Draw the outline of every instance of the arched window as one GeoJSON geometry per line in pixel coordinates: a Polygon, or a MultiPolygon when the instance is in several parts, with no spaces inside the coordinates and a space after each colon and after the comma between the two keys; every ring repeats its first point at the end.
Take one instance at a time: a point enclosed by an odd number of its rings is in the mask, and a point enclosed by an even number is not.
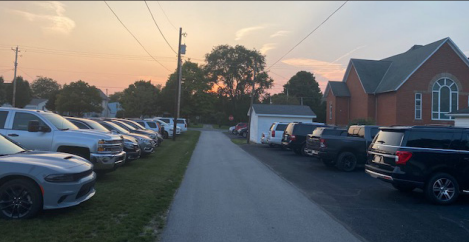
{"type": "Polygon", "coordinates": [[[445,114],[458,110],[458,88],[455,82],[448,78],[442,78],[437,81],[433,86],[432,93],[432,120],[448,120],[453,119],[445,114]]]}

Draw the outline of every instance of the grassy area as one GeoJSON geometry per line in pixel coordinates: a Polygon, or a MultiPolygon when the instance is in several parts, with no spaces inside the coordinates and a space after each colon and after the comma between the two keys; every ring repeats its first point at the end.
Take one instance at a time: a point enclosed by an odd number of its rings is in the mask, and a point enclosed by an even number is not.
{"type": "Polygon", "coordinates": [[[47,210],[35,218],[22,221],[14,221],[0,220],[1,233],[0,241],[44,242],[83,241],[111,242],[122,241],[154,241],[163,228],[166,214],[174,195],[180,184],[193,151],[200,135],[199,131],[188,131],[175,142],[171,140],[165,140],[155,153],[145,158],[134,161],[121,167],[117,170],[98,178],[96,185],[96,195],[89,200],[75,207],[56,210],[47,210]]]}
{"type": "Polygon", "coordinates": [[[189,124],[188,127],[191,128],[203,128],[203,124],[189,124]]]}
{"type": "Polygon", "coordinates": [[[247,142],[246,138],[232,138],[231,141],[236,144],[240,145],[243,144],[247,144],[247,142]]]}

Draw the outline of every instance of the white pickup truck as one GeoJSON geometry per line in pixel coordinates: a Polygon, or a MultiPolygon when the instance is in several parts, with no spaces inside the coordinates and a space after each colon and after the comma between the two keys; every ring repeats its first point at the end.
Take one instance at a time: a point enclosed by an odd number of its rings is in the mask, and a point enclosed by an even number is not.
{"type": "Polygon", "coordinates": [[[14,108],[0,108],[0,133],[18,143],[23,147],[30,150],[53,151],[68,153],[83,157],[91,162],[94,166],[94,171],[112,171],[125,161],[126,154],[123,150],[123,138],[118,135],[89,130],[81,130],[61,116],[50,112],[20,109],[14,108]]]}

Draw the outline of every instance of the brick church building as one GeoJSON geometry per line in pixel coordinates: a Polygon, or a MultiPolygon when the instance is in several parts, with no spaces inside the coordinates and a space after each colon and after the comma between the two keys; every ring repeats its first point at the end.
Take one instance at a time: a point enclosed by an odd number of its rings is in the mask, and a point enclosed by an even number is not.
{"type": "Polygon", "coordinates": [[[324,98],[327,103],[327,118],[326,123],[331,125],[346,126],[351,120],[362,119],[373,120],[376,124],[384,126],[393,125],[453,124],[454,120],[446,114],[469,106],[469,60],[450,38],[446,38],[426,45],[415,45],[405,52],[380,60],[351,59],[349,63],[342,81],[329,81],[324,93],[324,98]]]}

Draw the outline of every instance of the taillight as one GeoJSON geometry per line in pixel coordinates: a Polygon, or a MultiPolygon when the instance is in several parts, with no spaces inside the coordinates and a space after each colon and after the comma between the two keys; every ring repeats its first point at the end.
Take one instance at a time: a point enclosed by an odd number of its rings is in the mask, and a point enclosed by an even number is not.
{"type": "Polygon", "coordinates": [[[326,144],[325,139],[320,139],[320,147],[322,148],[326,148],[327,147],[326,144]]]}
{"type": "Polygon", "coordinates": [[[405,165],[407,161],[409,161],[412,156],[412,153],[407,151],[397,151],[396,154],[396,160],[395,164],[398,164],[405,165]]]}
{"type": "Polygon", "coordinates": [[[291,135],[290,138],[291,141],[295,141],[296,140],[296,136],[295,135],[291,135]]]}
{"type": "Polygon", "coordinates": [[[275,130],[272,130],[271,135],[273,137],[275,137],[275,130]]]}

